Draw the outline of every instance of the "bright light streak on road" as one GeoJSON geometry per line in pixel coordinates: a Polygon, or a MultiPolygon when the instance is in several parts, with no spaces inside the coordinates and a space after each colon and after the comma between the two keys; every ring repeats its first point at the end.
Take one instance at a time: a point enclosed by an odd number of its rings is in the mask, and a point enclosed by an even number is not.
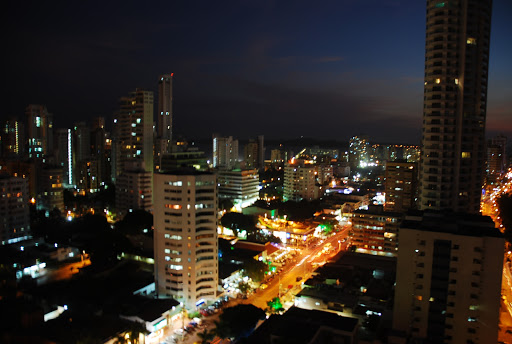
{"type": "Polygon", "coordinates": [[[297,265],[302,265],[311,255],[311,254],[306,256],[296,265],[299,266],[297,265]]]}

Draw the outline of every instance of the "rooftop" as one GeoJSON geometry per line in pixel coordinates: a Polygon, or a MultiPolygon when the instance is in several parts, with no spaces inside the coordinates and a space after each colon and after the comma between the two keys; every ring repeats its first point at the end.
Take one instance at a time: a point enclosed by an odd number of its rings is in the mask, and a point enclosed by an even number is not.
{"type": "Polygon", "coordinates": [[[481,237],[485,236],[490,237],[503,237],[503,234],[495,227],[494,223],[490,217],[476,214],[441,212],[420,212],[416,211],[408,213],[402,223],[401,228],[408,229],[413,229],[434,232],[440,232],[458,235],[481,237]]]}

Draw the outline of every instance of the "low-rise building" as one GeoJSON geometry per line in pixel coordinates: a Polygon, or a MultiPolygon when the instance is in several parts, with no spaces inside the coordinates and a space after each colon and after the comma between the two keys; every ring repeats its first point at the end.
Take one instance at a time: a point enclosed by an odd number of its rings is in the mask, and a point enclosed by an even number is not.
{"type": "Polygon", "coordinates": [[[252,169],[244,170],[238,169],[231,170],[220,170],[217,172],[218,194],[219,199],[228,199],[232,201],[235,208],[239,211],[246,207],[251,205],[259,199],[259,193],[260,187],[258,169],[252,169]]]}
{"type": "Polygon", "coordinates": [[[308,310],[292,307],[287,312],[282,315],[273,315],[254,331],[248,338],[244,339],[244,343],[250,344],[254,343],[263,344],[269,344],[282,342],[300,344],[340,343],[349,344],[357,343],[358,326],[358,319],[340,316],[336,314],[312,310],[308,310]]]}

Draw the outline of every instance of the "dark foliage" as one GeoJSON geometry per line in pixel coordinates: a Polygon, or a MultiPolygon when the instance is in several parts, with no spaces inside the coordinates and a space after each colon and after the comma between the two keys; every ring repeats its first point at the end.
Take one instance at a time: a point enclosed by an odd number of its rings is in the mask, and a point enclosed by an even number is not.
{"type": "Polygon", "coordinates": [[[248,336],[252,332],[258,321],[265,318],[265,312],[261,309],[252,305],[241,304],[236,306],[225,309],[219,318],[218,328],[222,330],[216,333],[221,337],[226,338],[239,338],[248,336]]]}

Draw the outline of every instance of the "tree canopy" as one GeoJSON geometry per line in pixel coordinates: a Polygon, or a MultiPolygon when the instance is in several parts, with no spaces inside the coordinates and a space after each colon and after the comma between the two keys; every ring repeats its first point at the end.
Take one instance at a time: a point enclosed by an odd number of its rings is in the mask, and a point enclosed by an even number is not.
{"type": "Polygon", "coordinates": [[[217,328],[222,331],[218,331],[216,334],[223,338],[239,338],[248,336],[252,331],[258,322],[260,320],[265,318],[265,312],[261,309],[253,305],[240,304],[230,308],[226,308],[220,316],[217,324],[217,328]]]}
{"type": "Polygon", "coordinates": [[[236,233],[242,230],[246,230],[248,233],[256,230],[257,217],[250,215],[245,215],[240,213],[234,212],[229,212],[224,214],[221,220],[221,225],[228,228],[232,229],[236,233]]]}
{"type": "Polygon", "coordinates": [[[115,225],[116,230],[117,230],[124,234],[143,234],[145,229],[149,233],[153,225],[153,215],[145,210],[135,210],[131,212],[128,212],[122,220],[118,221],[115,225]]]}

